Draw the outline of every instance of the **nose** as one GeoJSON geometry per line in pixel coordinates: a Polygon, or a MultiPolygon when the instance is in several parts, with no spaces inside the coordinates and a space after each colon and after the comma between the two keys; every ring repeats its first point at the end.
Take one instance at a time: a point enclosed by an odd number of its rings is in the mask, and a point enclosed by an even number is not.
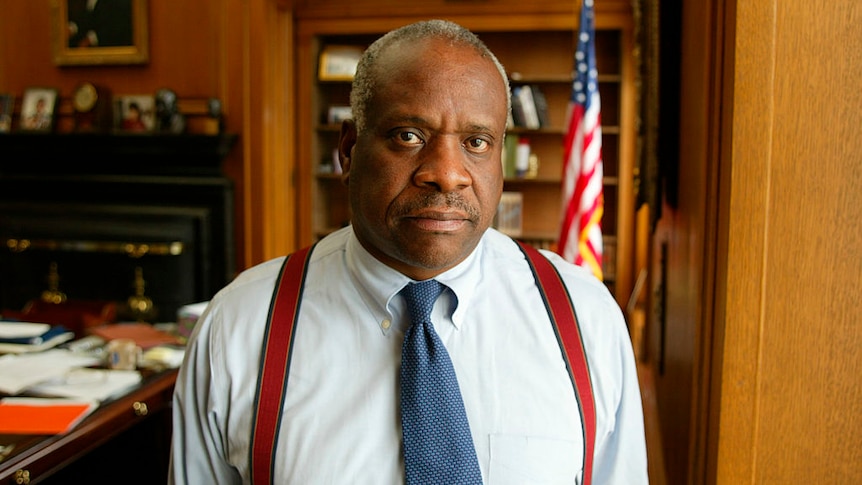
{"type": "Polygon", "coordinates": [[[471,185],[472,181],[471,175],[467,168],[467,155],[458,137],[443,136],[436,138],[426,146],[422,154],[422,159],[419,167],[414,174],[414,183],[419,186],[430,187],[444,193],[459,190],[471,185]]]}

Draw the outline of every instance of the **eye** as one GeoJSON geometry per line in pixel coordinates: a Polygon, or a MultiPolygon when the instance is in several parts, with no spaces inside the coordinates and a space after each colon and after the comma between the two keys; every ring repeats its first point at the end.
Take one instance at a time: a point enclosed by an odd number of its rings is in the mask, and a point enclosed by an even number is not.
{"type": "Polygon", "coordinates": [[[404,131],[399,131],[394,134],[394,139],[399,143],[405,145],[420,145],[424,142],[418,133],[413,131],[403,130],[404,131]]]}
{"type": "Polygon", "coordinates": [[[489,150],[491,146],[490,142],[486,139],[481,137],[474,137],[467,140],[466,143],[467,148],[472,152],[479,153],[483,153],[489,150]]]}

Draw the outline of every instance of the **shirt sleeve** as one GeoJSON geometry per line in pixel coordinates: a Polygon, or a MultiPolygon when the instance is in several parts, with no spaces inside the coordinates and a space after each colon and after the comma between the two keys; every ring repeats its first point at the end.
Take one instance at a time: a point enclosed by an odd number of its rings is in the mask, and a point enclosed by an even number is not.
{"type": "MultiPolygon", "coordinates": [[[[593,483],[635,485],[648,483],[648,472],[642,401],[636,366],[631,341],[621,312],[614,302],[613,307],[617,315],[610,323],[614,330],[608,329],[613,336],[606,358],[593,366],[606,366],[594,373],[600,379],[611,380],[612,398],[605,401],[606,424],[600,428],[605,433],[597,438],[594,459],[593,483]]],[[[606,382],[599,385],[605,388],[606,382]]]]}
{"type": "Polygon", "coordinates": [[[173,398],[173,435],[168,484],[200,484],[204,483],[233,484],[243,483],[239,473],[226,461],[225,441],[221,430],[225,428],[218,423],[223,419],[226,403],[219,402],[219,383],[214,381],[219,374],[213,371],[213,325],[217,312],[210,307],[201,317],[187,347],[184,363],[180,368],[173,398]]]}

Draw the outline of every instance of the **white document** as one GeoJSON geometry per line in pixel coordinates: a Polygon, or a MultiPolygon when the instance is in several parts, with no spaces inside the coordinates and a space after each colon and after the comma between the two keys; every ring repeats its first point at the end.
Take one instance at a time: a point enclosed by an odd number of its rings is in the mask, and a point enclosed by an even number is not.
{"type": "Polygon", "coordinates": [[[101,402],[124,394],[142,382],[141,374],[134,370],[123,370],[79,368],[71,369],[64,375],[29,388],[26,390],[37,395],[63,397],[101,402]]]}
{"type": "Polygon", "coordinates": [[[25,389],[40,383],[65,376],[69,370],[96,365],[101,362],[97,359],[92,357],[78,355],[64,349],[52,349],[47,351],[24,354],[10,354],[0,357],[0,391],[12,395],[17,394],[25,389]]]}
{"type": "Polygon", "coordinates": [[[44,323],[37,323],[10,321],[0,321],[0,338],[10,339],[19,338],[26,338],[37,337],[42,335],[50,329],[51,325],[44,323]]]}

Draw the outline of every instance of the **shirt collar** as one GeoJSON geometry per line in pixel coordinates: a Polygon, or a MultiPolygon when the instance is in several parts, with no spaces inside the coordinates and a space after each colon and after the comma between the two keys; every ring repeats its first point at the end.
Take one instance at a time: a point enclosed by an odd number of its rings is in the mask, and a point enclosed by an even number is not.
{"type": "MultiPolygon", "coordinates": [[[[363,247],[352,229],[346,244],[346,263],[355,286],[367,308],[372,312],[386,334],[392,319],[391,304],[392,300],[405,285],[412,280],[405,275],[380,262],[363,247]]],[[[454,309],[451,319],[456,328],[460,328],[463,323],[473,296],[482,277],[481,261],[484,250],[486,237],[483,236],[476,248],[463,262],[434,278],[447,286],[454,294],[454,309]]]]}

